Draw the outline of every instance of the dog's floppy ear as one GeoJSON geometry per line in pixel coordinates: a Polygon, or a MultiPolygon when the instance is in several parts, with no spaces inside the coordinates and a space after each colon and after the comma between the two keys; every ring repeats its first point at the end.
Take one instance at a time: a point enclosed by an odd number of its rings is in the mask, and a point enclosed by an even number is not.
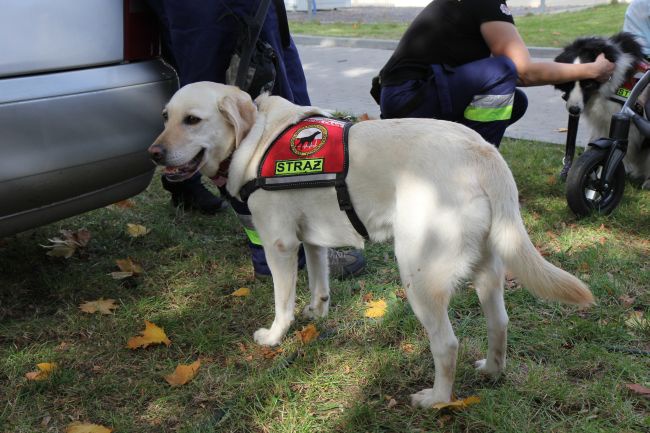
{"type": "Polygon", "coordinates": [[[238,147],[253,126],[255,119],[257,110],[248,94],[242,92],[239,94],[227,95],[220,100],[218,104],[218,108],[228,122],[233,126],[235,133],[235,147],[238,147]]]}

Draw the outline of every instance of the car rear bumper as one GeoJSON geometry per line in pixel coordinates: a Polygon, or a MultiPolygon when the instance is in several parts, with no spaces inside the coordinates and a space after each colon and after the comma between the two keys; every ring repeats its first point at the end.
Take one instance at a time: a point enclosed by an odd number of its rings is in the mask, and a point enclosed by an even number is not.
{"type": "Polygon", "coordinates": [[[0,215],[0,237],[106,205],[136,194],[146,188],[155,169],[145,150],[163,128],[161,110],[178,86],[176,73],[160,60],[0,80],[0,215]]]}

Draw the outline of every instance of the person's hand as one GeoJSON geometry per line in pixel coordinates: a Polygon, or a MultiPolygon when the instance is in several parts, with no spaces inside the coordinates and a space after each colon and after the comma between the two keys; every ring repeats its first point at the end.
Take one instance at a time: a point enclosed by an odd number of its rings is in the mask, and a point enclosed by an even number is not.
{"type": "Polygon", "coordinates": [[[594,68],[594,79],[599,82],[604,82],[610,80],[615,69],[615,64],[606,59],[605,54],[601,53],[592,64],[594,68]]]}

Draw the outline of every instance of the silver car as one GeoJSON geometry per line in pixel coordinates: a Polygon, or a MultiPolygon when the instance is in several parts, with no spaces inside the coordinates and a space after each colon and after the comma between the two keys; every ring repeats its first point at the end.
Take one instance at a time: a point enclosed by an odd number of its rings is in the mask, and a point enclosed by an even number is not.
{"type": "Polygon", "coordinates": [[[0,27],[0,237],[11,234],[100,207],[135,195],[148,187],[155,167],[150,161],[146,149],[162,129],[161,109],[179,85],[173,69],[159,59],[159,41],[155,18],[146,8],[143,0],[1,0],[0,27]]]}

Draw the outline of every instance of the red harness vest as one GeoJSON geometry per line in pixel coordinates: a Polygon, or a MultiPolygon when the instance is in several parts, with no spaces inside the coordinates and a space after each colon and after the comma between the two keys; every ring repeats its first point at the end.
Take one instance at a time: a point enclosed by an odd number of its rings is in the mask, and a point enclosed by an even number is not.
{"type": "Polygon", "coordinates": [[[333,186],[336,191],[340,209],[345,211],[353,226],[363,237],[368,238],[367,231],[354,210],[345,181],[348,169],[348,130],[353,123],[336,119],[321,117],[309,117],[289,127],[278,136],[267,149],[259,165],[257,177],[243,185],[240,191],[241,198],[245,202],[253,192],[259,188],[267,190],[276,190],[333,186]]]}
{"type": "Polygon", "coordinates": [[[634,86],[640,79],[650,68],[650,64],[644,61],[640,61],[640,62],[636,64],[635,71],[631,78],[626,81],[616,90],[615,94],[610,97],[610,100],[617,102],[621,104],[624,104],[630,95],[631,91],[634,86]]]}

